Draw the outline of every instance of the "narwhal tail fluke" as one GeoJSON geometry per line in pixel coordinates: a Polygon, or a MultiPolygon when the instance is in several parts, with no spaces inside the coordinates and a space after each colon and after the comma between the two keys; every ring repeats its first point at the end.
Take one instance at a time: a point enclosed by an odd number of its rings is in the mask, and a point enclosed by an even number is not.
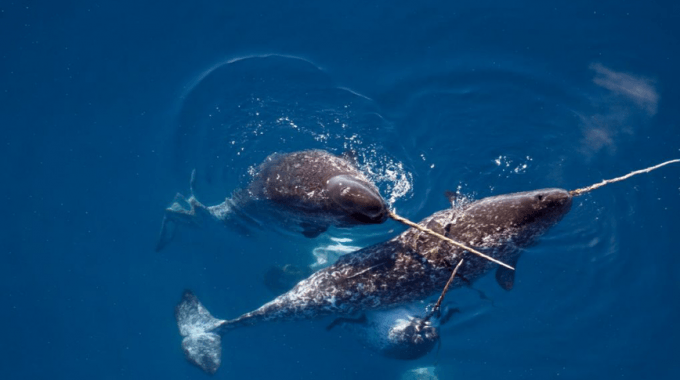
{"type": "Polygon", "coordinates": [[[191,362],[210,374],[215,374],[221,363],[221,333],[223,333],[221,326],[225,324],[225,321],[213,317],[207,309],[203,306],[195,295],[191,291],[187,290],[183,294],[181,302],[177,306],[175,310],[175,315],[180,333],[184,338],[182,342],[182,347],[187,359],[191,362]]]}

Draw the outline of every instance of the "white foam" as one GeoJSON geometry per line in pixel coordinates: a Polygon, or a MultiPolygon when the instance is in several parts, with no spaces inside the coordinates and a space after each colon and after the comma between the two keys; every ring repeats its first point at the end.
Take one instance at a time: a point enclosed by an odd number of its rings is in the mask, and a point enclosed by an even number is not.
{"type": "Polygon", "coordinates": [[[406,372],[401,376],[401,380],[438,380],[436,373],[436,368],[433,366],[426,367],[422,367],[413,369],[406,372]]]}
{"type": "Polygon", "coordinates": [[[361,249],[361,247],[342,243],[351,243],[353,239],[343,238],[331,238],[332,243],[314,248],[312,252],[315,258],[316,262],[309,266],[315,271],[333,264],[343,255],[361,249]]]}
{"type": "Polygon", "coordinates": [[[396,201],[412,194],[413,175],[404,168],[403,163],[383,156],[378,156],[375,149],[372,149],[363,154],[363,163],[359,167],[368,177],[372,181],[380,188],[383,187],[386,194],[386,198],[389,205],[393,206],[396,201]]]}

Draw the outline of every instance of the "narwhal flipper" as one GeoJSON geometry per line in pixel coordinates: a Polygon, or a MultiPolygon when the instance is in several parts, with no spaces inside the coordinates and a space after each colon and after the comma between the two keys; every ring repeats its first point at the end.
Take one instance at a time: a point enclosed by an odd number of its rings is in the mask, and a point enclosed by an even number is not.
{"type": "MultiPolygon", "coordinates": [[[[499,267],[495,273],[495,277],[497,282],[504,290],[509,291],[513,288],[514,284],[515,276],[515,271],[508,269],[504,267],[499,267]]],[[[515,268],[519,257],[516,257],[508,261],[508,265],[510,265],[515,268]]]]}
{"type": "Polygon", "coordinates": [[[180,333],[184,338],[182,342],[182,347],[187,359],[194,364],[210,374],[215,374],[221,363],[221,344],[220,327],[225,321],[214,318],[191,291],[186,290],[183,295],[182,299],[175,309],[175,315],[180,333]]]}

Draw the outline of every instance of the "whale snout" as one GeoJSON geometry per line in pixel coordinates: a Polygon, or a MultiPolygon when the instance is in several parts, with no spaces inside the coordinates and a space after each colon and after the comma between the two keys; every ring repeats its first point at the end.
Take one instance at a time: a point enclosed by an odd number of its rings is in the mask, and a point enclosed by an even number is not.
{"type": "Polygon", "coordinates": [[[525,225],[536,223],[552,225],[556,223],[560,220],[570,211],[572,203],[572,197],[566,190],[555,188],[548,188],[522,193],[518,193],[509,195],[510,199],[516,199],[510,203],[510,214],[514,215],[517,223],[525,225]]]}
{"type": "Polygon", "coordinates": [[[434,326],[429,322],[419,318],[415,318],[407,324],[398,324],[391,328],[388,337],[389,345],[383,350],[383,354],[388,357],[403,360],[412,360],[420,358],[430,352],[435,346],[440,339],[438,328],[434,326]]]}
{"type": "Polygon", "coordinates": [[[535,196],[537,203],[541,206],[538,206],[561,216],[565,214],[570,210],[572,203],[572,197],[569,192],[563,189],[553,188],[545,189],[535,191],[535,196]]]}
{"type": "Polygon", "coordinates": [[[472,214],[481,213],[484,222],[488,228],[501,230],[510,226],[527,228],[533,231],[551,226],[557,223],[570,211],[572,203],[572,197],[566,190],[554,188],[508,194],[486,198],[471,205],[467,212],[472,214]]]}
{"type": "Polygon", "coordinates": [[[379,205],[377,202],[373,202],[373,203],[362,208],[361,212],[353,213],[351,216],[355,219],[363,223],[372,224],[379,224],[385,222],[388,216],[387,207],[381,202],[379,205]]]}
{"type": "Polygon", "coordinates": [[[347,175],[338,175],[330,179],[327,183],[326,188],[332,201],[350,216],[350,218],[356,222],[368,224],[379,224],[384,222],[388,218],[387,205],[375,187],[357,178],[347,175]]]}

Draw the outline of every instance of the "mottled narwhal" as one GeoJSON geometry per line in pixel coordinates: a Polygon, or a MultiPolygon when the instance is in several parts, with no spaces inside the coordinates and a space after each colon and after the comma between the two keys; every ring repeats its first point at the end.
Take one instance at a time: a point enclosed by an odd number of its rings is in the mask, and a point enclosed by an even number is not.
{"type": "Polygon", "coordinates": [[[341,157],[322,150],[308,150],[298,152],[269,155],[258,168],[251,182],[246,189],[236,191],[232,198],[227,198],[223,203],[212,206],[203,206],[192,193],[188,199],[178,193],[173,203],[166,211],[161,230],[160,238],[156,249],[161,250],[171,241],[177,224],[196,224],[206,220],[214,220],[225,223],[230,222],[234,215],[251,218],[256,214],[272,220],[285,220],[287,226],[296,226],[305,237],[313,238],[327,230],[329,226],[342,227],[350,227],[363,224],[380,224],[388,218],[387,204],[380,194],[376,186],[357,168],[350,154],[341,157]]]}
{"type": "Polygon", "coordinates": [[[341,326],[357,337],[364,347],[374,351],[385,357],[402,360],[413,360],[427,355],[440,341],[439,327],[449,320],[459,310],[455,308],[445,307],[443,311],[429,310],[420,303],[391,308],[387,310],[368,311],[357,318],[338,317],[327,327],[327,331],[337,326],[341,326]]]}
{"type": "MultiPolygon", "coordinates": [[[[180,333],[183,337],[182,346],[189,361],[210,373],[215,373],[221,362],[221,336],[234,329],[266,322],[307,319],[333,315],[340,316],[351,316],[363,311],[392,309],[424,299],[442,291],[457,262],[464,261],[452,283],[453,287],[470,284],[496,267],[496,279],[507,287],[511,286],[514,276],[513,272],[421,231],[411,228],[391,240],[344,255],[334,264],[316,272],[300,282],[291,290],[257,309],[232,320],[215,319],[190,291],[186,291],[181,302],[176,308],[176,316],[180,333]]],[[[485,198],[462,207],[443,210],[424,219],[419,224],[457,241],[463,242],[498,260],[515,264],[522,248],[527,246],[557,222],[570,210],[572,198],[569,192],[561,189],[545,189],[485,198]]]]}

